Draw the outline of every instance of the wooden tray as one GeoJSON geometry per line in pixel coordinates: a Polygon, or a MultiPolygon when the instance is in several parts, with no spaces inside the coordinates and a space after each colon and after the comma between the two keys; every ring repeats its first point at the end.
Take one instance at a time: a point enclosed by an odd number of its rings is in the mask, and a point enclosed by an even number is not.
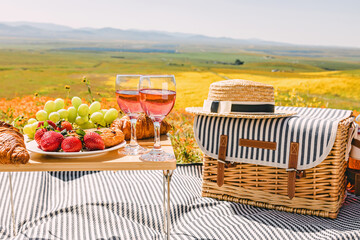
{"type": "MultiPolygon", "coordinates": [[[[21,164],[17,165],[13,164],[8,164],[0,165],[0,172],[11,172],[34,171],[87,171],[110,170],[174,170],[176,167],[176,160],[157,162],[147,162],[139,160],[139,156],[125,156],[119,155],[118,151],[116,150],[104,154],[86,158],[54,158],[44,155],[36,153],[30,153],[30,161],[26,164],[21,164]]],[[[173,150],[170,139],[164,135],[161,138],[162,149],[167,152],[173,154],[173,150]]],[[[144,147],[151,149],[153,145],[153,139],[147,139],[145,140],[139,140],[139,144],[144,147]]]]}

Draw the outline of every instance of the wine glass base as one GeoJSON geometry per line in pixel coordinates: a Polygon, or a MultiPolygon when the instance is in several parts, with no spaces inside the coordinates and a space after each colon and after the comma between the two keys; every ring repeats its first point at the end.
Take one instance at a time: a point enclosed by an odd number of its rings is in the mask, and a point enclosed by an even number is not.
{"type": "Polygon", "coordinates": [[[175,158],[175,156],[173,154],[167,153],[161,150],[151,150],[151,151],[140,156],[140,160],[145,161],[165,161],[174,160],[175,158]]]}
{"type": "Polygon", "coordinates": [[[131,145],[126,145],[126,146],[118,151],[119,154],[124,155],[138,155],[146,153],[148,151],[147,149],[142,147],[139,145],[138,145],[134,147],[130,146],[131,145]]]}

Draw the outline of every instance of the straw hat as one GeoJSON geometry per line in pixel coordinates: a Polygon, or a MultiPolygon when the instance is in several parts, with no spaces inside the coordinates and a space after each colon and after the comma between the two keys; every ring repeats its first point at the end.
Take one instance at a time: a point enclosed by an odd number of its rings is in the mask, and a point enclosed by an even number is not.
{"type": "Polygon", "coordinates": [[[296,112],[283,110],[279,111],[275,109],[274,90],[273,86],[261,83],[245,80],[236,79],[232,80],[228,80],[212,83],[209,90],[208,99],[204,101],[203,107],[192,107],[186,108],[187,112],[203,115],[227,117],[244,118],[278,118],[291,116],[296,114],[296,112]]]}

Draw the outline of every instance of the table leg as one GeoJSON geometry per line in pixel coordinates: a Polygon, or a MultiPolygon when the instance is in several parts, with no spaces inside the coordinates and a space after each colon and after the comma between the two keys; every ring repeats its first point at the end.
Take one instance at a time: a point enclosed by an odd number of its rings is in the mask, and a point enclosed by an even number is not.
{"type": "Polygon", "coordinates": [[[171,179],[173,172],[172,170],[164,170],[163,173],[163,213],[164,229],[165,239],[168,240],[170,239],[170,230],[171,226],[170,211],[170,185],[171,179]]]}
{"type": "Polygon", "coordinates": [[[166,225],[166,182],[165,169],[163,172],[163,232],[166,233],[166,228],[167,230],[166,225]]]}
{"type": "Polygon", "coordinates": [[[12,218],[13,234],[15,237],[16,235],[16,225],[14,209],[13,193],[12,180],[12,176],[11,172],[8,172],[9,187],[10,193],[11,212],[12,218]]]}

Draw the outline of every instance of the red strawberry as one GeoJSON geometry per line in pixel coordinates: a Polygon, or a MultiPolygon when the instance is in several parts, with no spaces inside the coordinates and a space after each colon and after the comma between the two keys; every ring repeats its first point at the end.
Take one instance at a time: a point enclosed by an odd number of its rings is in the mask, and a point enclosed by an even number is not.
{"type": "Polygon", "coordinates": [[[56,124],[50,120],[47,120],[48,124],[51,126],[55,129],[56,129],[56,124]]]}
{"type": "Polygon", "coordinates": [[[62,122],[61,123],[61,128],[58,129],[61,131],[65,129],[68,131],[69,131],[73,129],[71,123],[66,121],[62,122]]]}
{"type": "Polygon", "coordinates": [[[58,132],[52,131],[47,131],[49,132],[45,132],[41,139],[41,149],[45,151],[57,151],[59,148],[61,144],[64,139],[63,135],[58,132]]]}
{"type": "Polygon", "coordinates": [[[40,128],[42,129],[38,129],[35,134],[34,137],[34,138],[40,147],[41,143],[41,139],[45,132],[46,132],[48,131],[44,128],[40,128]]]}
{"type": "Polygon", "coordinates": [[[61,147],[64,151],[65,152],[79,152],[82,148],[82,142],[76,137],[70,136],[62,141],[61,147]]]}
{"type": "MultiPolygon", "coordinates": [[[[47,120],[47,123],[55,129],[57,129],[56,124],[50,120],[47,120]]],[[[44,121],[40,121],[38,124],[37,128],[39,128],[43,126],[44,125],[44,121]]]]}
{"type": "Polygon", "coordinates": [[[85,145],[88,150],[103,150],[105,147],[104,142],[99,134],[95,132],[88,132],[90,133],[86,133],[84,137],[84,141],[85,145]]]}

